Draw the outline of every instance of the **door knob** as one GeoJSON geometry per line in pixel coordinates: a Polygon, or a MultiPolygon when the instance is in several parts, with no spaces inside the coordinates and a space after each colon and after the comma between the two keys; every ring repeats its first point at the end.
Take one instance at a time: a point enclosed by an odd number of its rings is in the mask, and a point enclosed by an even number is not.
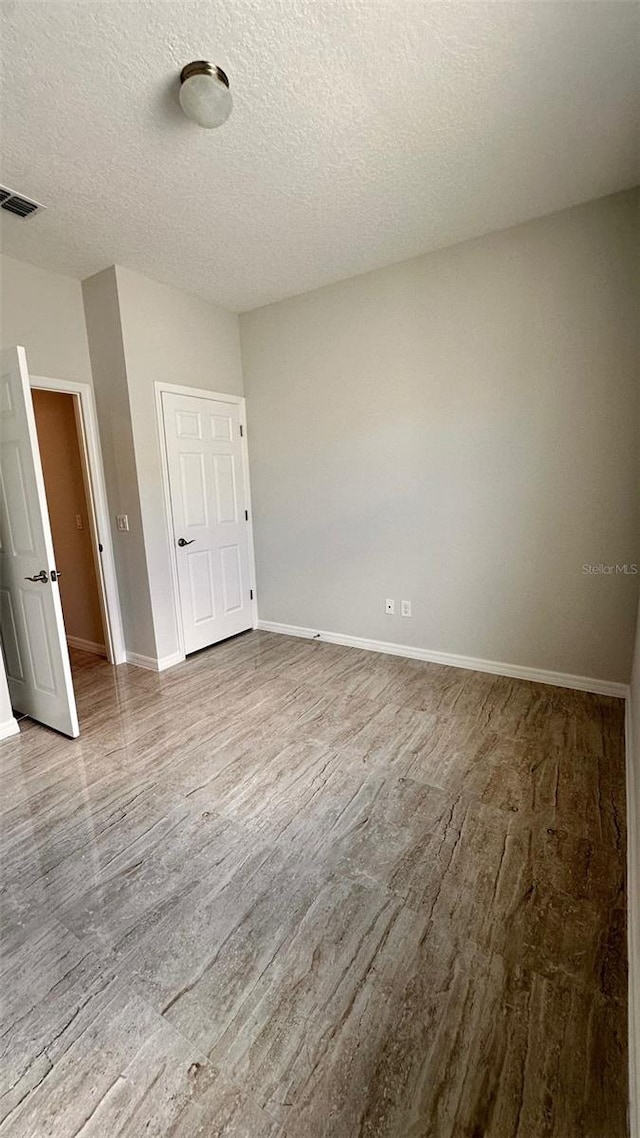
{"type": "Polygon", "coordinates": [[[181,548],[193,543],[196,539],[187,540],[182,537],[178,539],[177,544],[181,548]]]}
{"type": "Polygon", "coordinates": [[[47,583],[49,579],[48,573],[43,569],[37,575],[25,577],[24,579],[29,580],[35,582],[47,583]]]}

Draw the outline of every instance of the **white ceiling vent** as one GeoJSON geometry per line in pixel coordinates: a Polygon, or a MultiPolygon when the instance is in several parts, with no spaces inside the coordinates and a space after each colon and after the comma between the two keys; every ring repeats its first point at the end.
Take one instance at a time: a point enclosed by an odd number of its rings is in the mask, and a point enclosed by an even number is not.
{"type": "Polygon", "coordinates": [[[29,217],[46,207],[6,187],[0,186],[0,207],[17,216],[23,218],[29,217]]]}

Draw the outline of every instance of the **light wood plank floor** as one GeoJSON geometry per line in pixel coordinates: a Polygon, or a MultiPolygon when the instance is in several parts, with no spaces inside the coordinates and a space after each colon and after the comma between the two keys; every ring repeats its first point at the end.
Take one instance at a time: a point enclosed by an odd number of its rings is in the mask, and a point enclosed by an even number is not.
{"type": "Polygon", "coordinates": [[[623,709],[620,701],[256,631],[219,646],[160,676],[76,653],[74,670],[83,734],[72,742],[26,721],[21,736],[2,745],[2,987],[4,1022],[0,1098],[1,1138],[143,1138],[619,1138],[626,1134],[626,1009],[623,709]]]}

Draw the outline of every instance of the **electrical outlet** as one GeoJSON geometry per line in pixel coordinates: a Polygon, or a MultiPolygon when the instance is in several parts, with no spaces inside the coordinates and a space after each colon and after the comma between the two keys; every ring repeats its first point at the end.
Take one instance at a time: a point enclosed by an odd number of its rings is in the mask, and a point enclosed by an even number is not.
{"type": "Polygon", "coordinates": [[[128,515],[124,514],[116,515],[116,522],[117,530],[123,532],[129,532],[129,526],[128,515]]]}
{"type": "Polygon", "coordinates": [[[411,601],[407,600],[401,600],[401,613],[402,617],[412,617],[411,605],[411,601]]]}
{"type": "Polygon", "coordinates": [[[78,530],[84,530],[82,515],[80,514],[76,514],[76,526],[78,530]]]}
{"type": "Polygon", "coordinates": [[[387,598],[385,602],[385,613],[393,615],[395,612],[395,603],[394,599],[387,598]]]}

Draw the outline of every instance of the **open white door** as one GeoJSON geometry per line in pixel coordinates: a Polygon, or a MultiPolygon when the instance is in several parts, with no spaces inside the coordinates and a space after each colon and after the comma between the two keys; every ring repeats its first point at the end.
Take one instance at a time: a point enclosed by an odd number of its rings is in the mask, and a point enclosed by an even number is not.
{"type": "Polygon", "coordinates": [[[21,346],[2,352],[0,371],[0,624],[12,704],[19,711],[69,736],[77,737],[79,729],[54,556],[25,352],[21,346]]]}

